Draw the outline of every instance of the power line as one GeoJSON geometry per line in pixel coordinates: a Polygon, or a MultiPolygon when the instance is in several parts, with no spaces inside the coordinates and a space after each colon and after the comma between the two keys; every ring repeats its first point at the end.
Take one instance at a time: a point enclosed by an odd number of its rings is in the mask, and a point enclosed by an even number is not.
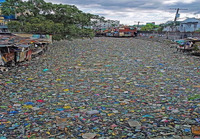
{"type": "Polygon", "coordinates": [[[170,8],[170,10],[176,10],[176,12],[174,20],[174,24],[172,28],[172,31],[174,31],[174,29],[177,30],[175,28],[177,19],[180,17],[179,11],[182,10],[189,10],[187,9],[174,8],[170,8]]]}
{"type": "Polygon", "coordinates": [[[175,8],[170,8],[170,10],[176,10],[175,19],[174,17],[174,22],[175,22],[178,20],[176,19],[180,17],[179,11],[182,10],[187,10],[189,9],[185,9],[175,8]]]}

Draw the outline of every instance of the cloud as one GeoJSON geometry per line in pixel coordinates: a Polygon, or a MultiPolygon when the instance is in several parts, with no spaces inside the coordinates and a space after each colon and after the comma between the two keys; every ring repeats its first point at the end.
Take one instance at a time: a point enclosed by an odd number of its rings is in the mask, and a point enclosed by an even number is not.
{"type": "Polygon", "coordinates": [[[195,2],[197,0],[166,0],[162,2],[165,4],[171,4],[182,3],[186,3],[187,4],[195,2]]]}
{"type": "Polygon", "coordinates": [[[173,20],[175,15],[176,11],[175,9],[180,8],[181,19],[185,17],[182,17],[188,15],[193,16],[191,15],[196,16],[193,14],[200,14],[200,12],[199,8],[200,2],[199,0],[150,0],[152,1],[146,0],[95,0],[44,0],[47,2],[75,5],[82,11],[103,16],[107,18],[115,20],[120,20],[122,24],[123,23],[128,24],[133,23],[136,21],[141,21],[145,23],[147,22],[151,22],[155,21],[156,23],[160,23],[165,22],[169,20],[173,20]],[[173,9],[170,8],[175,8],[173,9]]]}

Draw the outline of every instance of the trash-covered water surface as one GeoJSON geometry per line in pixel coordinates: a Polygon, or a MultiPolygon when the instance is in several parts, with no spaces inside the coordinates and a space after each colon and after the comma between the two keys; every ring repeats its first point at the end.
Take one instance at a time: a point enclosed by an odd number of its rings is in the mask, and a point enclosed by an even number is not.
{"type": "Polygon", "coordinates": [[[22,64],[5,73],[0,74],[0,92],[1,96],[0,107],[0,139],[21,138],[76,138],[91,139],[95,138],[102,139],[109,138],[113,139],[120,138],[124,139],[129,138],[143,139],[150,138],[200,138],[200,62],[199,58],[176,52],[175,48],[170,48],[169,44],[164,42],[156,42],[130,38],[100,38],[55,42],[44,55],[22,64]]]}

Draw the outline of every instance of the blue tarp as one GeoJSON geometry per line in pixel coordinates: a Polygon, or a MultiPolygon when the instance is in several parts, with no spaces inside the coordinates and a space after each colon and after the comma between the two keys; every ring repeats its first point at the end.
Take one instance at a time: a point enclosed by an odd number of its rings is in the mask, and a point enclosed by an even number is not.
{"type": "Polygon", "coordinates": [[[31,37],[34,38],[39,39],[40,37],[40,35],[36,34],[35,34],[31,37]]]}
{"type": "MultiPolygon", "coordinates": [[[[6,19],[15,19],[15,15],[11,15],[7,16],[3,16],[5,20],[6,19]]],[[[1,3],[5,2],[7,0],[0,0],[0,5],[1,7],[1,3]]]]}
{"type": "Polygon", "coordinates": [[[176,40],[173,42],[179,43],[177,44],[184,45],[186,41],[186,40],[176,40]]]}
{"type": "Polygon", "coordinates": [[[1,4],[2,3],[6,1],[7,0],[0,0],[0,6],[1,4]]]}
{"type": "Polygon", "coordinates": [[[3,16],[5,20],[6,19],[15,19],[15,15],[12,15],[8,16],[3,16]]]}

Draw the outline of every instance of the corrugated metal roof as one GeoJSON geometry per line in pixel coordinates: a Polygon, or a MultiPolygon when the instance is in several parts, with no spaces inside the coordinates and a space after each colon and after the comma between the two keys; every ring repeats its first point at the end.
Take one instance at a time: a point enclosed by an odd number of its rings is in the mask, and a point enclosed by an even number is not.
{"type": "Polygon", "coordinates": [[[185,23],[195,23],[198,22],[196,23],[200,22],[200,20],[195,18],[189,18],[181,22],[182,24],[185,23]]]}
{"type": "Polygon", "coordinates": [[[11,35],[4,35],[0,34],[0,43],[1,47],[11,46],[22,47],[29,47],[32,43],[36,44],[43,43],[49,43],[49,40],[44,38],[40,39],[38,39],[27,37],[23,37],[11,35]]]}

